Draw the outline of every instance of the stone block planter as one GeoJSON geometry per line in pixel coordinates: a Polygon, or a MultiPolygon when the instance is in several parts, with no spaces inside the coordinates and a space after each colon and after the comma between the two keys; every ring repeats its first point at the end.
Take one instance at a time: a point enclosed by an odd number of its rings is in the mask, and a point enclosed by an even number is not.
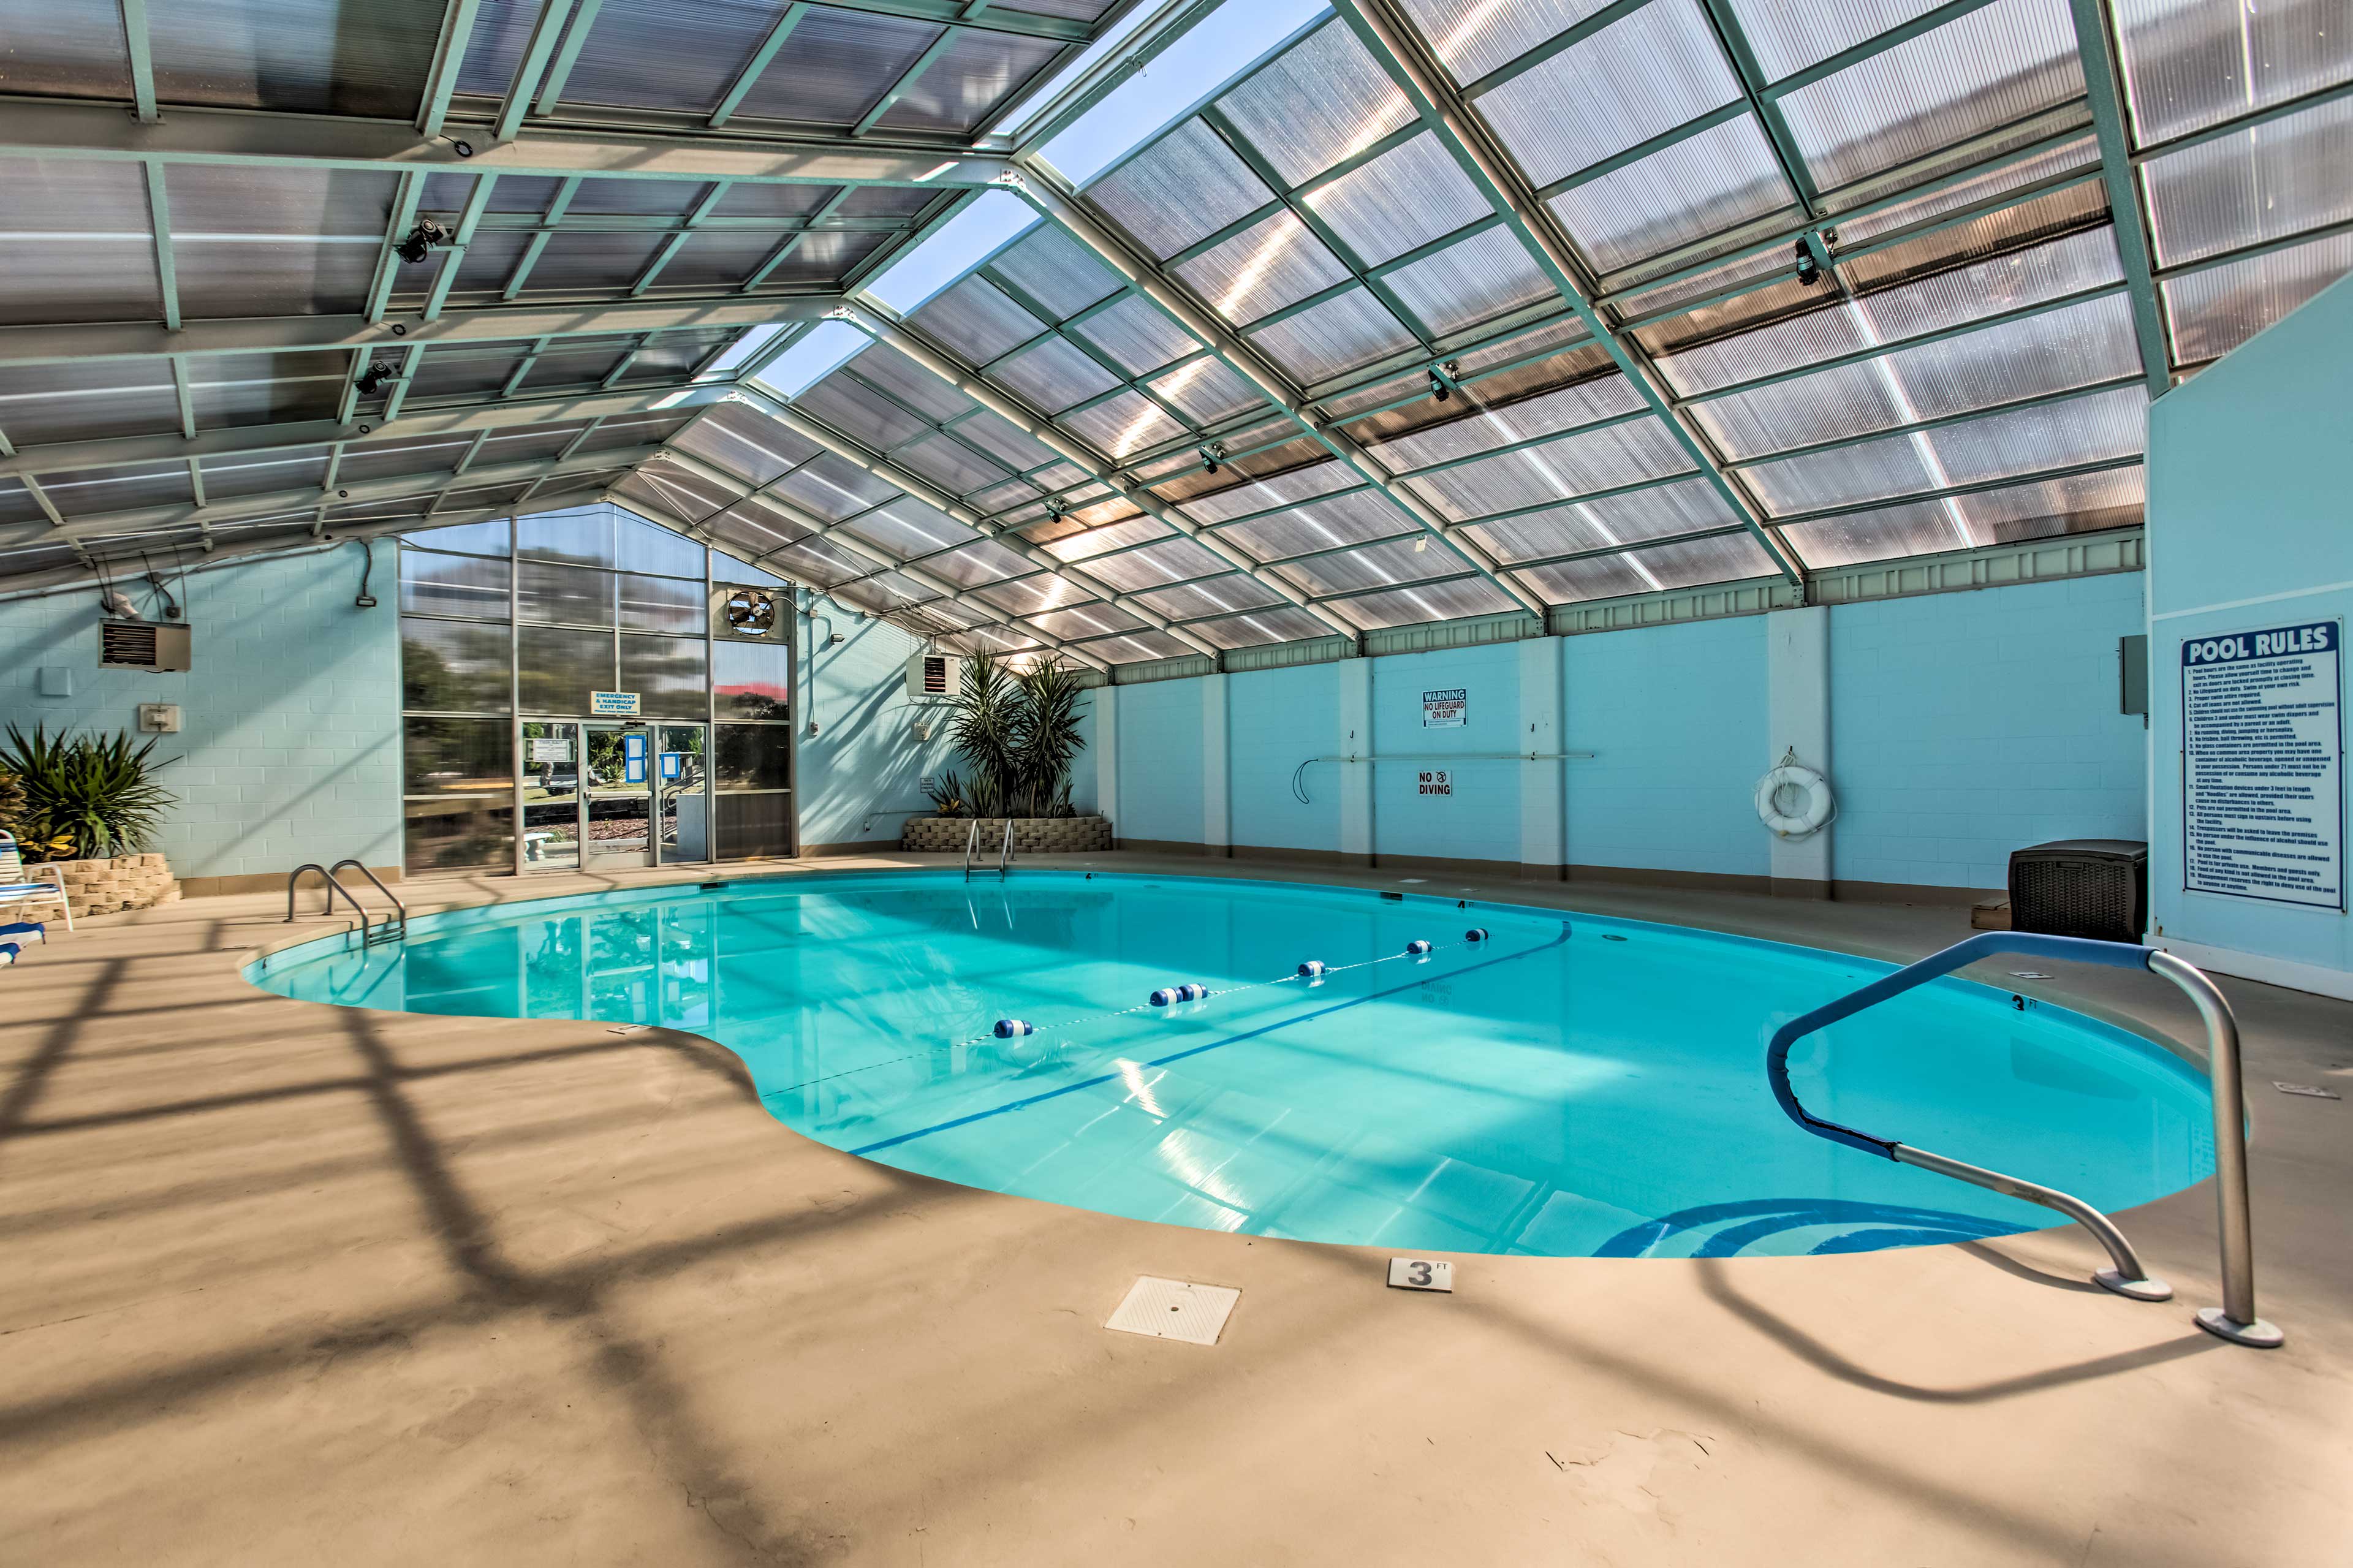
{"type": "MultiPolygon", "coordinates": [[[[1071,817],[1012,818],[1016,856],[1104,852],[1113,848],[1112,824],[1101,815],[1071,817]]],[[[921,816],[908,819],[900,847],[906,851],[960,854],[966,848],[975,819],[921,816]]],[[[978,818],[984,857],[992,859],[1001,851],[1007,818],[978,818]]]]}
{"type": "Polygon", "coordinates": [[[50,862],[58,868],[76,920],[85,915],[112,913],[177,902],[182,893],[164,854],[146,853],[103,858],[50,862]]]}

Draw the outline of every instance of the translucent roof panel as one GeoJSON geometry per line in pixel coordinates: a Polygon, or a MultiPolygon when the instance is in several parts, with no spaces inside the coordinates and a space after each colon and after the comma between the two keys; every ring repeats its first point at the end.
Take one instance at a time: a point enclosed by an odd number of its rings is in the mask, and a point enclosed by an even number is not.
{"type": "Polygon", "coordinates": [[[1088,190],[1089,199],[1116,220],[1153,255],[1164,258],[1265,205],[1275,195],[1209,126],[1198,119],[1187,120],[1094,183],[1088,190]]]}
{"type": "Polygon", "coordinates": [[[2271,5],[2217,4],[2212,0],[2116,0],[2113,6],[2137,138],[2143,145],[2179,136],[2353,79],[2353,30],[2346,27],[2341,9],[2322,0],[2271,5]]]}
{"type": "Polygon", "coordinates": [[[2131,525],[2141,521],[2145,499],[2145,470],[2135,467],[1864,511],[1788,528],[1783,536],[1810,566],[1827,567],[2131,525]]]}
{"type": "Polygon", "coordinates": [[[2353,235],[2339,234],[2167,280],[2160,285],[2178,361],[2195,365],[2218,357],[2278,320],[2353,268],[2353,235]]]}
{"type": "Polygon", "coordinates": [[[1694,405],[1697,418],[1727,455],[1738,458],[1834,440],[2141,374],[2129,302],[2119,294],[1838,366],[1694,405]]]}
{"type": "Polygon", "coordinates": [[[1413,121],[1412,106],[1384,70],[1366,54],[1345,24],[1336,20],[1322,27],[1219,101],[1219,106],[1231,124],[1263,152],[1277,172],[1293,185],[1303,184],[1413,121]]]}
{"type": "Polygon", "coordinates": [[[1652,0],[1610,26],[1533,66],[1477,100],[1478,109],[1533,183],[1540,185],[1589,166],[1740,97],[1740,87],[1698,0],[1652,0]]]}
{"type": "Polygon", "coordinates": [[[1731,0],[1731,8],[1767,81],[1778,81],[1936,9],[1937,0],[1831,0],[1826,4],[1795,6],[1763,0],[1731,0]]]}
{"type": "Polygon", "coordinates": [[[2068,0],[1993,0],[1993,3],[1785,96],[1778,102],[1809,167],[1825,187],[1847,184],[2071,100],[2084,91],[2068,0]]]}
{"type": "Polygon", "coordinates": [[[2204,258],[2249,244],[2288,237],[2314,228],[2353,219],[2353,99],[2341,99],[2155,158],[2142,167],[2158,264],[2165,267],[2204,258]]]}
{"type": "Polygon", "coordinates": [[[2036,472],[2137,457],[2146,440],[2147,388],[2137,385],[2027,410],[1989,415],[1917,434],[1885,437],[1830,451],[1774,460],[1745,469],[1746,479],[1777,517],[1884,498],[1921,493],[2036,472]]]}
{"type": "Polygon", "coordinates": [[[1517,578],[1552,603],[1568,603],[1775,575],[1775,568],[1766,551],[1751,536],[1740,534],[1669,544],[1519,571],[1517,578]]]}
{"type": "Polygon", "coordinates": [[[1610,272],[1795,205],[1795,199],[1768,142],[1753,118],[1745,115],[1678,141],[1648,156],[1559,193],[1548,204],[1583,256],[1597,271],[1610,272]]]}

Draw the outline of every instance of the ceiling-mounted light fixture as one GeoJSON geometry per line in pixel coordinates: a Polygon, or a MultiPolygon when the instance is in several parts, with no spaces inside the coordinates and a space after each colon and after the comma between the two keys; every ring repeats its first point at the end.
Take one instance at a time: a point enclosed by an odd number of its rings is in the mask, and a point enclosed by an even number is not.
{"type": "Polygon", "coordinates": [[[1219,471],[1220,462],[1227,455],[1227,449],[1223,442],[1212,442],[1198,448],[1198,454],[1204,462],[1207,474],[1213,476],[1219,471]]]}
{"type": "Polygon", "coordinates": [[[413,265],[424,262],[433,246],[448,244],[453,237],[452,232],[429,220],[419,220],[412,230],[396,247],[396,253],[402,262],[413,265]]]}
{"type": "Polygon", "coordinates": [[[1446,381],[1434,367],[1428,374],[1432,396],[1437,401],[1442,403],[1448,401],[1451,394],[1451,389],[1446,381]]]}
{"type": "Polygon", "coordinates": [[[1805,238],[1801,237],[1795,243],[1796,263],[1796,279],[1800,285],[1810,288],[1820,282],[1823,275],[1821,267],[1805,238]]]}
{"type": "Polygon", "coordinates": [[[394,367],[381,362],[370,363],[358,379],[355,387],[360,395],[372,397],[384,390],[386,385],[396,378],[397,373],[394,367]]]}

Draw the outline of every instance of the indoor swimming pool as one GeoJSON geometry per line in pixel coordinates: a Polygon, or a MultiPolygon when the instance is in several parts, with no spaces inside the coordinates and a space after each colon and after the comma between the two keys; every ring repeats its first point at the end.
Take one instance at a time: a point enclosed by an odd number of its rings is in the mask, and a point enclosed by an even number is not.
{"type": "MultiPolygon", "coordinates": [[[[2058,1217],[2033,1205],[1805,1136],[1778,1110],[1762,1065],[1775,1026],[1885,972],[1863,959],[1663,925],[1398,892],[1252,881],[1046,871],[975,880],[931,871],[751,880],[580,896],[420,917],[405,942],[312,941],[249,965],[254,984],[300,1000],[430,1014],[578,1019],[666,1026],[713,1038],[744,1058],[768,1112],[793,1130],[838,1149],[954,1183],[1162,1223],[1406,1250],[1598,1257],[1779,1255],[1863,1251],[2043,1228],[2058,1217]]],[[[2112,1214],[2189,1185],[2213,1168],[2209,1099],[2197,1071],[2139,1036],[1987,985],[1946,979],[1804,1039],[1790,1058],[1795,1088],[1815,1113],[2061,1188],[2112,1214]]]]}

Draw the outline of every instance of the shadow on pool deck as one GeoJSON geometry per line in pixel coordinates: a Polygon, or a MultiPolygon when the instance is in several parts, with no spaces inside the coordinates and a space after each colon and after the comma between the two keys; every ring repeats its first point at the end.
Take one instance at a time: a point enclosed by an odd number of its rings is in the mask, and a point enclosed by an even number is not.
{"type": "MultiPolygon", "coordinates": [[[[2126,1215],[2126,1228],[2180,1294],[2171,1304],[2128,1304],[2083,1283],[2095,1249],[2071,1231],[1844,1258],[1672,1261],[1463,1257],[1452,1298],[1385,1291],[1385,1255],[1148,1225],[951,1186],[837,1153],[770,1121],[733,1055],[695,1037],[587,1024],[434,1017],[322,1007],[258,993],[237,974],[244,952],[285,935],[266,900],[245,897],[92,922],[12,973],[13,1022],[0,1028],[0,1330],[13,1373],[0,1401],[0,1528],[26,1561],[876,1563],[1390,1563],[1442,1554],[1472,1563],[2323,1563],[2353,1534],[2342,1479],[2353,1452],[2346,1358],[2353,1152],[2341,1103],[2253,1095],[2263,1309],[2292,1338],[2269,1355],[2221,1346],[2189,1322],[2213,1293],[2211,1196],[2203,1186],[2126,1215]],[[1241,1286],[1242,1304],[1214,1350],[1106,1334],[1099,1323],[1139,1271],[1241,1286]]],[[[1665,919],[1904,957],[1960,935],[1960,912],[1504,883],[1489,896],[1665,919]]],[[[2247,1026],[2251,1083],[2342,1069],[2349,1005],[2228,982],[2247,1026]]],[[[2175,1022],[2167,996],[2096,975],[2037,990],[2127,1020],[2175,1022]]],[[[417,908],[702,875],[405,887],[417,908]]],[[[1222,863],[1090,859],[1216,873],[1222,863]]]]}

